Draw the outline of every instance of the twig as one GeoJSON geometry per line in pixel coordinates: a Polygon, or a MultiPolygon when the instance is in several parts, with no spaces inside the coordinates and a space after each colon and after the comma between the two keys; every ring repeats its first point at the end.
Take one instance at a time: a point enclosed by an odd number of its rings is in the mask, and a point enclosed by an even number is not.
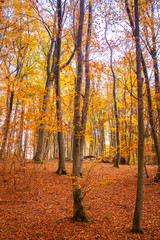
{"type": "Polygon", "coordinates": [[[0,203],[15,202],[20,203],[36,203],[33,201],[25,201],[11,200],[0,200],[0,203]]]}

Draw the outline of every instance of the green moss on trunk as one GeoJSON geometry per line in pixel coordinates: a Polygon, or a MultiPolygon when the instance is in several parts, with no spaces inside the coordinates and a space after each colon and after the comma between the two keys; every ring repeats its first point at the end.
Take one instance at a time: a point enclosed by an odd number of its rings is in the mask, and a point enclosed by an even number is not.
{"type": "Polygon", "coordinates": [[[88,222],[89,220],[89,218],[85,211],[83,206],[81,206],[79,210],[76,212],[74,214],[73,219],[72,217],[73,222],[88,222]]]}
{"type": "Polygon", "coordinates": [[[73,193],[74,203],[74,214],[72,220],[75,222],[88,222],[89,220],[89,218],[84,209],[83,205],[83,201],[81,189],[75,189],[73,193]]]}
{"type": "Polygon", "coordinates": [[[44,164],[43,161],[35,156],[33,158],[34,163],[39,164],[44,164]]]}

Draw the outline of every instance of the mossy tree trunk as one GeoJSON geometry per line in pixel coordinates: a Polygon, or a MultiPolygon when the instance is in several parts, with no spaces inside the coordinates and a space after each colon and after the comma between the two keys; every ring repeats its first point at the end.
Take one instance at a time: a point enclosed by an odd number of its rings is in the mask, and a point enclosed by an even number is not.
{"type": "Polygon", "coordinates": [[[74,208],[73,221],[80,222],[88,222],[89,220],[89,218],[85,211],[83,204],[83,196],[82,191],[79,184],[77,179],[75,178],[73,181],[73,192],[74,208]]]}

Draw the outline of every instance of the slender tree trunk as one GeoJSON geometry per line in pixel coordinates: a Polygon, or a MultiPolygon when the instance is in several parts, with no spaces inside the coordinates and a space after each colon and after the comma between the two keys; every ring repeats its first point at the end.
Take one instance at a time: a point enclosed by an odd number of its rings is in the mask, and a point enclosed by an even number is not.
{"type": "Polygon", "coordinates": [[[133,88],[132,81],[132,76],[130,76],[131,84],[131,97],[130,95],[131,99],[131,106],[130,117],[130,121],[129,125],[130,123],[129,128],[129,151],[128,155],[129,154],[127,159],[127,163],[129,166],[130,163],[131,155],[131,151],[130,147],[131,149],[132,135],[132,122],[133,108],[132,92],[133,88]]]}
{"type": "Polygon", "coordinates": [[[42,163],[44,161],[42,161],[44,150],[45,136],[46,132],[46,128],[45,115],[47,114],[48,106],[50,91],[51,87],[50,74],[47,74],[47,79],[46,83],[44,96],[43,99],[42,111],[42,115],[40,119],[41,122],[39,127],[38,136],[38,141],[37,146],[36,153],[33,158],[34,161],[38,163],[42,163]]]}
{"type": "Polygon", "coordinates": [[[83,33],[84,13],[84,0],[80,0],[80,8],[79,25],[77,37],[76,42],[77,50],[76,48],[77,54],[77,79],[75,79],[75,89],[74,110],[74,129],[73,150],[73,175],[75,176],[73,179],[73,195],[74,205],[73,209],[74,213],[73,217],[73,221],[80,221],[85,222],[83,221],[88,221],[88,217],[85,212],[83,205],[83,197],[81,187],[77,178],[78,177],[80,176],[80,162],[81,158],[80,147],[81,127],[80,112],[81,95],[82,75],[82,37],[83,33]]]}
{"type": "Polygon", "coordinates": [[[160,147],[158,139],[158,136],[156,130],[156,125],[154,119],[153,112],[152,101],[150,87],[149,80],[148,76],[147,69],[142,53],[141,52],[141,57],[143,69],[144,74],[145,78],[146,89],[147,91],[148,108],[149,117],[149,121],[151,128],[152,137],[154,142],[154,144],[156,155],[158,166],[158,168],[156,178],[159,179],[160,179],[160,147]]]}
{"type": "Polygon", "coordinates": [[[119,121],[117,105],[116,94],[116,78],[113,66],[113,65],[112,61],[113,63],[112,49],[108,40],[107,39],[107,34],[106,36],[107,30],[107,25],[106,23],[105,34],[105,38],[110,50],[110,58],[111,70],[113,78],[113,96],[114,106],[114,110],[116,125],[116,156],[115,160],[114,167],[119,167],[120,151],[120,146],[119,129],[119,121]]]}
{"type": "Polygon", "coordinates": [[[20,158],[21,158],[22,152],[22,147],[23,137],[23,133],[24,119],[24,104],[22,101],[21,119],[20,126],[20,127],[18,139],[18,146],[17,157],[20,158]]]}
{"type": "Polygon", "coordinates": [[[3,137],[2,144],[0,152],[0,159],[4,157],[6,145],[7,143],[7,137],[8,135],[10,122],[12,109],[13,105],[13,101],[14,93],[12,90],[10,98],[9,107],[7,110],[7,114],[4,126],[4,132],[3,137]]]}
{"type": "Polygon", "coordinates": [[[113,81],[113,93],[114,105],[114,109],[116,124],[116,150],[117,148],[116,153],[117,151],[116,156],[116,157],[114,165],[114,167],[118,167],[117,168],[119,167],[120,151],[120,146],[119,131],[119,124],[118,111],[117,107],[116,94],[116,78],[112,67],[113,81]]]}
{"type": "Polygon", "coordinates": [[[137,75],[137,81],[138,101],[138,170],[137,189],[137,193],[135,210],[134,215],[132,228],[132,232],[139,233],[143,233],[142,220],[143,205],[144,187],[144,132],[143,111],[143,81],[141,77],[141,56],[139,32],[139,2],[140,1],[136,0],[134,1],[135,5],[135,33],[136,51],[136,55],[137,75]]]}
{"type": "MultiPolygon", "coordinates": [[[[46,130],[46,126],[45,117],[47,113],[48,107],[49,98],[50,94],[51,85],[52,77],[50,68],[51,62],[51,56],[53,51],[54,39],[51,39],[50,48],[47,57],[47,78],[45,88],[44,97],[43,95],[42,111],[40,120],[41,122],[39,127],[38,138],[37,147],[36,152],[33,158],[34,161],[38,163],[42,163],[42,160],[44,151],[44,147],[46,130]]],[[[52,68],[52,72],[53,72],[54,66],[54,54],[53,52],[52,68]]]]}
{"type": "MultiPolygon", "coordinates": [[[[155,90],[157,106],[158,118],[159,138],[159,145],[160,143],[160,80],[158,64],[157,53],[156,43],[156,39],[154,25],[154,6],[152,6],[151,17],[152,25],[151,29],[152,39],[152,50],[150,51],[153,61],[154,70],[155,82],[155,90]]],[[[159,166],[160,168],[160,165],[159,166]]]]}
{"type": "Polygon", "coordinates": [[[90,74],[89,57],[90,43],[91,37],[92,19],[92,4],[90,0],[89,2],[89,7],[88,24],[88,28],[86,44],[85,61],[85,72],[86,80],[85,93],[83,101],[82,118],[81,122],[82,130],[82,135],[80,141],[80,150],[81,156],[80,169],[80,173],[82,176],[82,172],[83,156],[83,152],[85,140],[85,134],[86,128],[87,116],[89,100],[90,88],[90,74]]]}
{"type": "Polygon", "coordinates": [[[58,137],[59,155],[59,164],[57,172],[59,174],[66,174],[65,165],[65,155],[64,138],[62,128],[62,116],[61,99],[60,80],[60,58],[61,44],[62,26],[62,15],[61,4],[61,0],[57,0],[58,18],[58,33],[56,51],[56,55],[55,74],[55,78],[56,96],[56,105],[57,113],[58,131],[58,137]]]}
{"type": "Polygon", "coordinates": [[[27,156],[26,157],[27,149],[28,135],[28,133],[26,129],[25,134],[24,145],[23,158],[25,159],[27,156]]]}

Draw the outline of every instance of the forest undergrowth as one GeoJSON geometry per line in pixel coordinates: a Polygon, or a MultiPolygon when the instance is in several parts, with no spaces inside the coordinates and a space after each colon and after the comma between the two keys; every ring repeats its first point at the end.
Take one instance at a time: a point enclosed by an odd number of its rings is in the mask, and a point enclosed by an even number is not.
{"type": "Polygon", "coordinates": [[[112,164],[85,162],[83,172],[85,177],[81,179],[81,185],[85,195],[84,200],[84,207],[90,219],[89,223],[72,223],[73,209],[72,182],[71,174],[72,170],[72,163],[68,162],[66,164],[67,175],[60,176],[55,173],[58,165],[58,160],[47,161],[43,164],[34,164],[30,162],[23,165],[14,161],[6,164],[4,170],[4,163],[1,162],[0,175],[0,239],[29,239],[33,240],[40,239],[60,240],[64,239],[87,240],[101,239],[112,240],[138,239],[151,240],[160,240],[160,184],[153,181],[156,174],[157,166],[147,166],[149,178],[145,177],[144,207],[143,212],[143,221],[144,235],[131,233],[132,223],[135,205],[137,173],[137,166],[120,166],[120,168],[114,168],[112,164]]]}

